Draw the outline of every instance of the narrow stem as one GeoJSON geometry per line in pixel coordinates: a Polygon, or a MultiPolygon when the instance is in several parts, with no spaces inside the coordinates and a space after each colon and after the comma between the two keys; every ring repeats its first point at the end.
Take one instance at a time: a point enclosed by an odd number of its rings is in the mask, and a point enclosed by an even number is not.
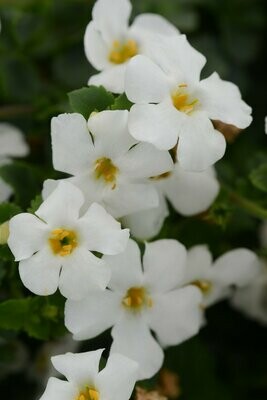
{"type": "Polygon", "coordinates": [[[34,109],[32,106],[28,105],[9,105],[11,106],[6,106],[0,107],[0,118],[3,119],[7,119],[16,117],[19,115],[24,114],[28,114],[32,113],[34,109]]]}

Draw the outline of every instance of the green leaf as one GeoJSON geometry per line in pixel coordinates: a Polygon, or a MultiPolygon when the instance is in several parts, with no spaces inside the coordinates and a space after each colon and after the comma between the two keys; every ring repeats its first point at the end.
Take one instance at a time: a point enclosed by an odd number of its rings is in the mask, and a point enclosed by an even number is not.
{"type": "Polygon", "coordinates": [[[250,180],[255,187],[260,190],[264,192],[267,192],[267,163],[264,163],[257,168],[252,171],[249,176],[250,180]]]}
{"type": "Polygon", "coordinates": [[[128,99],[125,93],[124,93],[116,97],[116,98],[113,105],[111,107],[112,110],[130,110],[131,107],[133,103],[128,99]]]}
{"type": "Polygon", "coordinates": [[[73,91],[68,94],[70,104],[74,112],[77,112],[81,114],[87,119],[88,119],[91,113],[95,111],[101,111],[111,107],[114,102],[114,96],[103,87],[89,86],[73,91]]]}
{"type": "Polygon", "coordinates": [[[15,204],[13,203],[1,203],[0,206],[0,224],[1,224],[7,221],[15,215],[21,212],[21,208],[15,204]]]}
{"type": "Polygon", "coordinates": [[[31,201],[30,206],[27,210],[27,212],[34,214],[38,209],[42,203],[43,201],[42,196],[40,195],[38,195],[31,201]]]}

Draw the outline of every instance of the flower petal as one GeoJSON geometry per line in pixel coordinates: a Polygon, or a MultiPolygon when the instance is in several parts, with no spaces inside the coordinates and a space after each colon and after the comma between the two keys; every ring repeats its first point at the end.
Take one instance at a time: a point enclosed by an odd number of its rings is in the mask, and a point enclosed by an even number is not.
{"type": "Polygon", "coordinates": [[[188,250],[187,257],[187,263],[185,279],[184,283],[191,283],[197,280],[210,280],[210,274],[212,263],[212,257],[211,253],[206,245],[199,245],[193,247],[188,250]]]}
{"type": "Polygon", "coordinates": [[[139,379],[147,379],[156,374],[162,365],[164,356],[163,352],[161,348],[153,337],[144,319],[133,314],[129,313],[125,313],[123,318],[116,324],[112,330],[113,343],[111,347],[111,354],[115,353],[119,353],[124,355],[139,363],[139,379]]]}
{"type": "Polygon", "coordinates": [[[68,382],[52,377],[48,379],[48,382],[45,391],[41,397],[40,400],[73,400],[77,395],[78,397],[78,390],[75,386],[68,382]]]}
{"type": "Polygon", "coordinates": [[[163,239],[150,243],[146,243],[146,247],[143,259],[144,270],[144,274],[146,285],[152,289],[152,292],[164,293],[174,288],[184,279],[186,263],[186,249],[180,242],[170,239],[163,239]]]}
{"type": "Polygon", "coordinates": [[[91,21],[86,28],[84,39],[84,47],[86,56],[88,60],[93,66],[96,69],[100,71],[105,69],[111,67],[110,63],[108,60],[108,48],[106,44],[101,36],[101,33],[97,29],[97,27],[94,21],[91,21]]]}
{"type": "Polygon", "coordinates": [[[145,13],[138,15],[135,19],[130,29],[132,33],[133,32],[138,32],[141,30],[139,29],[145,30],[152,34],[154,33],[157,34],[169,36],[172,35],[179,35],[179,30],[165,18],[157,14],[149,13],[145,13]]]}
{"type": "Polygon", "coordinates": [[[3,180],[0,177],[0,203],[4,202],[4,201],[8,200],[8,199],[11,195],[13,191],[12,187],[3,180]]]}
{"type": "Polygon", "coordinates": [[[62,114],[52,119],[51,124],[52,147],[53,155],[53,165],[56,170],[68,173],[74,175],[85,172],[85,171],[89,170],[90,162],[92,156],[93,146],[85,118],[81,115],[76,113],[70,114],[62,114]]]}
{"type": "Polygon", "coordinates": [[[9,225],[9,232],[8,244],[11,250],[15,257],[15,260],[18,261],[28,258],[38,251],[42,249],[46,245],[46,241],[48,233],[48,227],[40,219],[33,215],[28,213],[22,213],[15,216],[10,220],[9,225]]]}
{"type": "Polygon", "coordinates": [[[200,306],[201,306],[202,296],[200,290],[193,286],[187,286],[156,297],[153,301],[153,305],[149,313],[150,321],[149,320],[150,327],[156,334],[162,346],[177,345],[197,334],[200,328],[202,320],[202,312],[200,306]]]}
{"type": "Polygon", "coordinates": [[[22,133],[19,129],[12,125],[8,123],[0,123],[0,157],[22,157],[28,155],[29,151],[29,148],[25,141],[22,133]]]}
{"type": "Polygon", "coordinates": [[[113,92],[111,93],[119,94],[123,93],[125,90],[125,79],[126,63],[115,65],[114,66],[99,73],[91,76],[88,82],[89,85],[102,86],[104,86],[107,90],[113,92]]]}
{"type": "Polygon", "coordinates": [[[252,120],[251,113],[252,109],[242,100],[240,91],[236,85],[230,82],[222,80],[217,73],[213,73],[212,75],[200,82],[198,95],[201,105],[208,115],[210,119],[219,120],[225,123],[234,125],[239,128],[243,129],[249,126],[252,120]]]}
{"type": "Polygon", "coordinates": [[[177,154],[178,160],[182,168],[189,171],[196,172],[203,171],[212,165],[221,158],[222,158],[225,152],[226,144],[225,138],[219,131],[215,130],[211,122],[203,112],[198,112],[188,117],[180,133],[177,154]]]}
{"type": "Polygon", "coordinates": [[[53,255],[47,245],[46,247],[39,251],[31,257],[25,260],[20,261],[19,266],[19,271],[20,277],[25,287],[35,294],[45,296],[50,295],[56,292],[58,286],[60,269],[61,268],[59,259],[53,255]]]}

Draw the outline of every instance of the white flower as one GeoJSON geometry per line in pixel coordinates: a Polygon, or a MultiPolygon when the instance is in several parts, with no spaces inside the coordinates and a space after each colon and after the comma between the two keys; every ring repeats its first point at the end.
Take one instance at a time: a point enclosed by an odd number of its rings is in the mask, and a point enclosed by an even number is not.
{"type": "MultiPolygon", "coordinates": [[[[129,134],[127,129],[128,111],[104,111],[92,115],[87,122],[81,114],[64,114],[52,119],[52,132],[53,164],[55,169],[73,175],[69,180],[83,191],[86,201],[87,208],[93,201],[102,204],[109,213],[116,218],[138,211],[157,206],[159,201],[156,189],[149,183],[148,178],[168,171],[173,168],[173,162],[168,152],[156,149],[153,145],[141,143],[134,146],[135,142],[129,134]],[[89,133],[89,129],[93,137],[89,133]]],[[[49,189],[51,182],[45,186],[44,197],[49,189]]]]}
{"type": "Polygon", "coordinates": [[[115,93],[120,93],[124,92],[124,82],[125,70],[128,60],[137,54],[146,54],[147,38],[155,33],[168,36],[174,35],[178,35],[179,31],[171,24],[161,16],[153,14],[143,14],[137,17],[131,26],[128,25],[132,7],[128,0],[97,0],[94,6],[92,13],[93,20],[88,24],[84,39],[85,52],[89,61],[100,73],[91,77],[88,84],[101,85],[115,93]]]}
{"type": "Polygon", "coordinates": [[[181,283],[184,279],[186,260],[186,250],[182,244],[174,240],[162,240],[146,244],[142,269],[140,250],[134,241],[130,240],[124,253],[113,257],[104,257],[112,271],[112,275],[108,290],[104,292],[91,294],[81,301],[67,301],[65,311],[65,323],[67,327],[74,335],[74,339],[81,340],[91,338],[113,326],[111,333],[113,338],[111,352],[119,352],[138,362],[140,367],[139,379],[150,378],[161,368],[164,356],[162,349],[151,333],[150,329],[155,332],[157,340],[164,346],[179,344],[197,333],[201,322],[201,315],[200,305],[202,298],[200,290],[194,286],[181,287],[181,283]]]}
{"type": "Polygon", "coordinates": [[[131,234],[140,239],[149,239],[157,235],[160,231],[165,219],[169,214],[166,198],[176,211],[182,215],[187,216],[195,215],[208,209],[218,194],[219,190],[219,184],[216,178],[215,170],[212,167],[205,171],[201,172],[189,172],[184,170],[176,163],[173,171],[158,177],[153,182],[158,191],[160,199],[159,206],[124,217],[122,220],[123,225],[130,228],[131,234]]]}
{"type": "Polygon", "coordinates": [[[120,224],[116,221],[98,204],[92,204],[86,213],[80,217],[79,212],[84,200],[82,193],[79,189],[67,182],[60,182],[57,188],[41,205],[34,215],[26,213],[19,214],[12,218],[9,225],[10,233],[8,244],[16,259],[19,263],[19,271],[22,281],[27,288],[36,294],[43,295],[49,295],[55,292],[58,286],[63,295],[68,298],[80,299],[93,289],[105,288],[110,278],[110,270],[102,259],[97,258],[91,251],[95,251],[105,254],[116,254],[124,250],[129,236],[129,230],[120,230],[120,224]]]}
{"type": "MultiPolygon", "coordinates": [[[[28,147],[24,140],[22,132],[17,128],[7,123],[0,123],[0,166],[10,163],[10,157],[22,157],[27,155],[29,151],[28,147]]],[[[5,182],[0,178],[0,203],[8,199],[12,193],[12,188],[5,182]]]]}
{"type": "Polygon", "coordinates": [[[151,53],[149,58],[140,54],[133,58],[128,64],[126,72],[125,85],[126,94],[131,101],[135,103],[130,110],[129,129],[132,136],[138,140],[152,143],[162,150],[174,148],[179,137],[177,152],[178,160],[182,168],[192,171],[200,171],[206,169],[222,157],[225,151],[225,138],[220,132],[214,129],[211,120],[218,120],[245,129],[251,122],[251,109],[242,99],[238,88],[232,83],[221,80],[216,72],[206,79],[200,80],[200,73],[206,61],[204,56],[191,47],[184,35],[174,37],[166,38],[158,36],[150,46],[151,53]]]}
{"type": "Polygon", "coordinates": [[[227,297],[232,293],[231,286],[243,287],[249,283],[259,273],[259,260],[255,253],[250,250],[243,248],[239,248],[228,252],[219,257],[215,262],[212,262],[212,256],[206,245],[200,245],[192,248],[188,251],[187,266],[186,273],[185,284],[194,284],[201,289],[204,295],[203,304],[206,308],[207,307],[227,297]]]}
{"type": "Polygon", "coordinates": [[[67,382],[56,378],[50,378],[45,391],[40,400],[129,400],[136,381],[138,366],[135,362],[119,354],[111,354],[104,369],[99,372],[99,363],[103,349],[89,352],[76,354],[68,353],[50,358],[54,366],[59,372],[67,378],[67,382]]]}

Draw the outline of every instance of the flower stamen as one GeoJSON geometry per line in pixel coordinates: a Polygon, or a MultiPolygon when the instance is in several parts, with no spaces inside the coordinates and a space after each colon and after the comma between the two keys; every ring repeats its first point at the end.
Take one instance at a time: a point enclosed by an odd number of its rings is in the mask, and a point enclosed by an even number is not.
{"type": "Polygon", "coordinates": [[[187,88],[187,84],[183,83],[179,85],[178,84],[178,89],[173,92],[172,95],[172,101],[175,108],[181,112],[183,112],[187,114],[189,114],[193,112],[195,107],[198,102],[198,99],[193,99],[191,102],[190,97],[190,96],[186,90],[185,89],[187,88]]]}
{"type": "Polygon", "coordinates": [[[53,253],[62,256],[69,256],[78,245],[77,236],[75,232],[71,230],[68,230],[63,228],[59,228],[54,230],[50,233],[52,234],[50,238],[49,239],[49,243],[53,253]]]}
{"type": "Polygon", "coordinates": [[[97,160],[96,160],[94,169],[95,173],[95,178],[98,179],[102,179],[108,184],[112,184],[112,189],[115,189],[116,185],[116,179],[118,171],[118,168],[112,163],[111,159],[104,157],[97,160]]]}
{"type": "Polygon", "coordinates": [[[191,284],[197,287],[201,290],[204,295],[209,293],[212,289],[212,282],[205,280],[195,280],[197,281],[193,281],[191,284]]]}
{"type": "Polygon", "coordinates": [[[77,400],[99,400],[99,392],[95,389],[87,387],[86,386],[85,390],[80,392],[76,399],[77,400]]]}
{"type": "Polygon", "coordinates": [[[115,64],[121,64],[125,62],[134,56],[137,55],[138,51],[137,42],[132,39],[130,39],[123,43],[117,40],[113,42],[112,48],[109,54],[109,61],[115,64]]]}
{"type": "Polygon", "coordinates": [[[145,288],[141,287],[133,287],[129,289],[128,290],[125,296],[122,301],[122,303],[126,308],[134,310],[139,310],[144,307],[149,307],[149,308],[153,306],[153,302],[151,298],[148,294],[145,288]]]}

